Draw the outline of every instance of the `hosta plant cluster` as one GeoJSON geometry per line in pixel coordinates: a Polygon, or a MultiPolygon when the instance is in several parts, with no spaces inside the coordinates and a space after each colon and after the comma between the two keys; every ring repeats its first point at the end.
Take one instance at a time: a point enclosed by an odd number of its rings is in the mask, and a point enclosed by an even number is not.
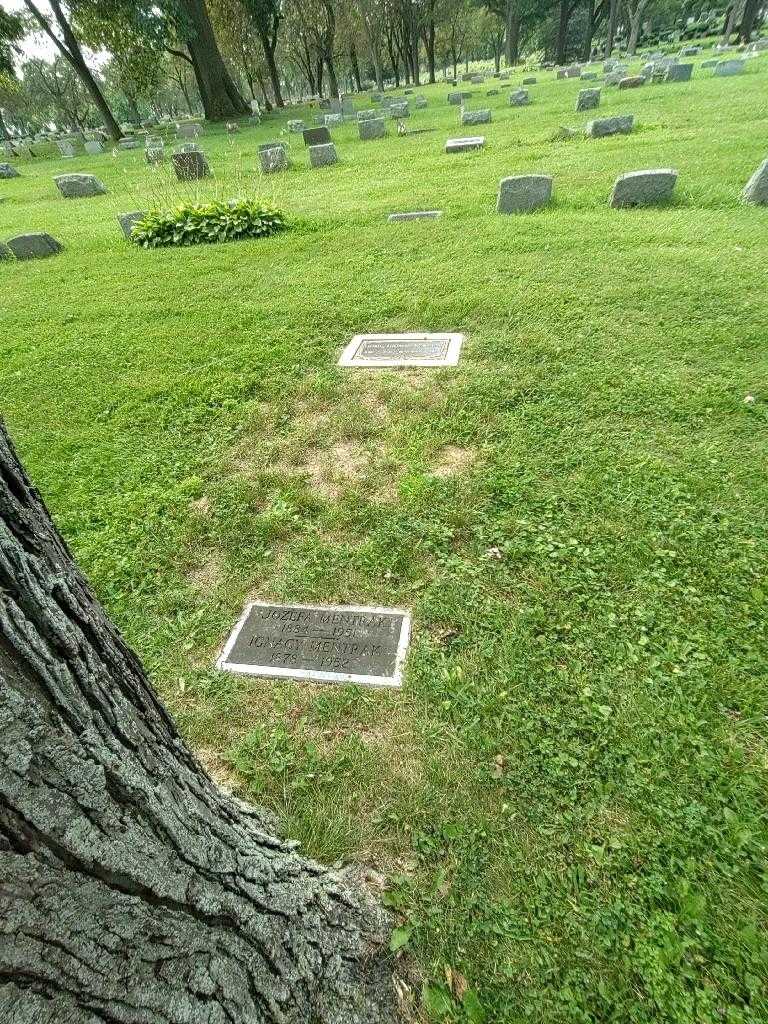
{"type": "Polygon", "coordinates": [[[286,228],[286,221],[282,212],[253,200],[240,200],[220,201],[216,200],[205,203],[183,203],[170,210],[151,211],[135,224],[130,239],[143,247],[185,246],[206,243],[214,243],[269,236],[286,228]]]}

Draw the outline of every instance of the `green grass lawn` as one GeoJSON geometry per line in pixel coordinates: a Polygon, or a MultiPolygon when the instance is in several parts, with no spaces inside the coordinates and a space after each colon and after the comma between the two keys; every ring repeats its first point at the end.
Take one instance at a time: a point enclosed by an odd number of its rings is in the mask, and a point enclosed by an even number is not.
{"type": "Polygon", "coordinates": [[[768,427],[768,209],[742,206],[739,192],[768,150],[768,55],[738,77],[718,79],[698,69],[691,83],[604,92],[599,116],[635,113],[633,136],[551,143],[558,125],[582,126],[594,115],[572,113],[579,84],[539,72],[529,108],[511,108],[477,86],[474,105],[493,107],[493,124],[461,130],[443,85],[423,88],[430,105],[407,122],[434,132],[362,143],[353,124],[333,130],[340,164],[313,172],[299,136],[287,136],[293,164],[289,172],[259,178],[256,144],[279,136],[293,110],[230,138],[216,127],[201,140],[215,176],[193,189],[145,166],[142,152],[18,163],[24,177],[0,183],[0,240],[22,231],[49,230],[67,249],[50,260],[1,264],[0,406],[27,467],[101,599],[144,661],[182,729],[215,774],[276,811],[286,832],[323,861],[361,860],[388,875],[388,896],[424,978],[425,1014],[460,1022],[752,1022],[768,1020],[768,759],[766,526],[768,427]],[[415,631],[402,691],[387,692],[221,676],[211,666],[247,598],[410,607],[415,631]],[[235,196],[246,189],[286,210],[293,230],[266,240],[150,253],[123,241],[115,214],[152,205],[155,195],[235,196]],[[334,364],[353,333],[462,330],[467,337],[459,367],[441,370],[349,371],[334,364]],[[621,172],[655,167],[679,170],[676,201],[668,208],[617,212],[607,206],[613,180],[621,172]],[[494,213],[499,178],[528,171],[554,174],[555,202],[536,214],[502,218],[494,213]],[[110,194],[89,200],[61,200],[51,178],[69,170],[98,174],[110,194]],[[445,138],[479,131],[488,137],[484,151],[446,157],[445,138]],[[442,221],[387,225],[387,212],[442,207],[442,221]]]}

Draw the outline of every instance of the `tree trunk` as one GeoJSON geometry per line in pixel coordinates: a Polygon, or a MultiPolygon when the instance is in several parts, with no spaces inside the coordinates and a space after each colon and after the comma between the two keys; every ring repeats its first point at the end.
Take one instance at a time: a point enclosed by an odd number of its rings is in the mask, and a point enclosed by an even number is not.
{"type": "Polygon", "coordinates": [[[386,918],[359,883],[298,856],[292,844],[272,836],[266,814],[223,793],[204,772],[154,693],[139,662],[98,603],[21,466],[0,423],[0,889],[0,1019],[5,1024],[377,1024],[396,1020],[386,918]]]}
{"type": "Polygon", "coordinates": [[[436,29],[434,16],[430,15],[427,25],[424,39],[428,70],[428,79],[430,84],[436,83],[435,68],[435,45],[436,29]]]}
{"type": "Polygon", "coordinates": [[[558,65],[564,65],[566,61],[567,35],[568,24],[570,16],[570,0],[560,0],[558,29],[556,45],[556,54],[555,58],[558,65]]]}
{"type": "Polygon", "coordinates": [[[326,54],[325,59],[325,64],[328,74],[330,92],[332,98],[338,98],[340,94],[339,89],[338,82],[333,59],[331,54],[326,54]]]}
{"type": "Polygon", "coordinates": [[[609,6],[608,19],[606,29],[606,38],[604,56],[607,60],[611,56],[613,49],[619,5],[619,0],[609,0],[609,6]]]}
{"type": "Polygon", "coordinates": [[[210,20],[205,0],[178,0],[179,9],[186,18],[188,33],[185,43],[190,55],[206,119],[213,121],[223,120],[248,114],[249,109],[228,71],[221,55],[210,20]]]}
{"type": "Polygon", "coordinates": [[[737,19],[740,6],[737,0],[735,0],[728,9],[724,24],[721,44],[726,45],[730,44],[730,39],[735,29],[737,19]]]}
{"type": "Polygon", "coordinates": [[[642,16],[646,6],[646,0],[639,0],[633,13],[627,5],[627,14],[629,22],[629,34],[627,46],[627,56],[634,56],[637,46],[641,25],[642,16]]]}
{"type": "Polygon", "coordinates": [[[746,0],[739,30],[739,41],[746,44],[750,42],[756,18],[761,0],[746,0]]]}
{"type": "Polygon", "coordinates": [[[596,28],[596,12],[594,0],[589,0],[588,4],[587,23],[583,44],[581,58],[583,62],[588,62],[591,58],[592,48],[592,44],[596,28]]]}
{"type": "Polygon", "coordinates": [[[355,85],[357,91],[362,93],[362,86],[361,75],[356,50],[353,42],[350,47],[349,54],[350,64],[355,85]]]}

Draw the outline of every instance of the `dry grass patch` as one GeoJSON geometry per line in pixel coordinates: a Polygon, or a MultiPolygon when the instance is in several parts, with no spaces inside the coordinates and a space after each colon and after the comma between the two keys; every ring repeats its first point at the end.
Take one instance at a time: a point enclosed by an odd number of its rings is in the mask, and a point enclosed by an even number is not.
{"type": "Polygon", "coordinates": [[[448,445],[440,451],[431,471],[432,475],[442,478],[448,478],[458,475],[467,471],[475,461],[476,456],[474,451],[456,446],[448,445]]]}

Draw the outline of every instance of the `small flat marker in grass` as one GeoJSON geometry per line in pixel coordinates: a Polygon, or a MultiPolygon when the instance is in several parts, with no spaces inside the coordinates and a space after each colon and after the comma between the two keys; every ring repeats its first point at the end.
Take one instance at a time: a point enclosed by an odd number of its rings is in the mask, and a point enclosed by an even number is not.
{"type": "Polygon", "coordinates": [[[465,335],[458,333],[407,333],[403,334],[374,334],[354,336],[341,355],[338,365],[352,367],[386,367],[449,366],[457,364],[465,335]]]}
{"type": "Polygon", "coordinates": [[[248,675],[305,679],[326,682],[349,682],[378,687],[400,687],[402,679],[402,669],[410,637],[411,613],[401,609],[355,606],[278,605],[261,602],[248,603],[216,663],[219,670],[248,675]]]}
{"type": "Polygon", "coordinates": [[[428,220],[438,219],[442,216],[443,210],[421,210],[423,211],[401,212],[390,213],[387,218],[389,223],[427,219],[428,220]]]}

